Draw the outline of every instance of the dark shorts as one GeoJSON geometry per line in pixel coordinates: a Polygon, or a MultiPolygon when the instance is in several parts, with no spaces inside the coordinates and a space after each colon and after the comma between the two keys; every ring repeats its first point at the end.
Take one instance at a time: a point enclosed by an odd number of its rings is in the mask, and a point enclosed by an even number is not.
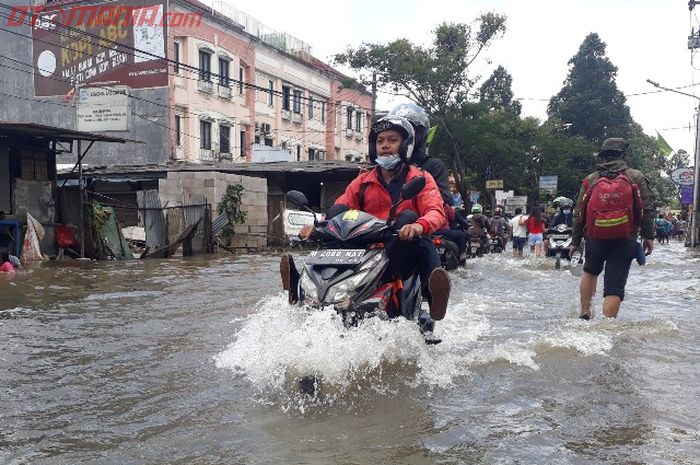
{"type": "Polygon", "coordinates": [[[637,243],[633,240],[597,240],[589,239],[586,242],[585,253],[585,262],[583,270],[597,276],[605,269],[604,280],[604,296],[613,295],[624,299],[625,287],[632,260],[636,257],[637,243]]]}
{"type": "Polygon", "coordinates": [[[527,242],[527,237],[519,237],[515,236],[512,238],[513,242],[513,248],[517,250],[521,251],[525,248],[524,247],[527,242]]]}

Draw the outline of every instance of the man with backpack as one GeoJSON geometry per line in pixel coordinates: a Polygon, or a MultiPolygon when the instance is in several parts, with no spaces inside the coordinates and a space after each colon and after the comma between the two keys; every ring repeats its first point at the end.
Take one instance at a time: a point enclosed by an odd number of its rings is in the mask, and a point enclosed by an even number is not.
{"type": "Polygon", "coordinates": [[[629,144],[622,138],[610,138],[603,141],[602,149],[597,155],[599,163],[596,167],[596,171],[585,178],[578,193],[573,222],[573,236],[570,254],[579,251],[582,237],[586,238],[585,261],[580,287],[581,303],[580,319],[591,319],[591,301],[596,289],[597,277],[605,267],[603,315],[615,319],[619,310],[632,260],[639,255],[638,235],[641,230],[645,255],[652,254],[654,233],[654,197],[648,181],[642,172],[627,167],[624,157],[629,144]]]}

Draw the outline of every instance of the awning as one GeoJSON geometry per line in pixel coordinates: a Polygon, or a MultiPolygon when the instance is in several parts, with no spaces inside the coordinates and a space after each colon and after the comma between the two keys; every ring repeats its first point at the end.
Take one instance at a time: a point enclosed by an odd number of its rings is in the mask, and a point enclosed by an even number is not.
{"type": "Polygon", "coordinates": [[[70,142],[78,140],[97,142],[107,142],[124,143],[128,142],[139,143],[145,142],[87,132],[42,125],[28,122],[14,122],[0,121],[0,137],[5,136],[13,137],[20,136],[32,136],[58,142],[70,142]]]}

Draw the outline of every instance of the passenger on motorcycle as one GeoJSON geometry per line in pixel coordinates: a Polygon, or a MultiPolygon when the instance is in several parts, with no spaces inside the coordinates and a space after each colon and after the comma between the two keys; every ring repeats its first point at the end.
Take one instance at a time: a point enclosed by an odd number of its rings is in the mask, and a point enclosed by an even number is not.
{"type": "MultiPolygon", "coordinates": [[[[412,274],[413,270],[418,269],[420,275],[423,295],[429,303],[431,317],[435,320],[440,320],[445,316],[450,290],[450,281],[447,272],[440,267],[440,260],[433,243],[429,236],[446,222],[442,198],[436,184],[431,175],[410,164],[413,149],[414,131],[409,121],[399,116],[385,116],[372,125],[369,138],[369,160],[377,165],[374,169],[362,173],[353,180],[331,208],[336,215],[346,209],[361,210],[383,220],[388,219],[392,205],[400,200],[401,189],[406,182],[423,175],[426,179],[425,188],[413,199],[400,202],[396,210],[398,217],[405,210],[412,210],[419,215],[415,222],[403,225],[398,231],[399,241],[387,245],[391,265],[385,276],[390,281],[396,275],[406,278],[412,274]]],[[[310,225],[303,228],[299,235],[303,239],[308,238],[314,229],[310,225]]]]}

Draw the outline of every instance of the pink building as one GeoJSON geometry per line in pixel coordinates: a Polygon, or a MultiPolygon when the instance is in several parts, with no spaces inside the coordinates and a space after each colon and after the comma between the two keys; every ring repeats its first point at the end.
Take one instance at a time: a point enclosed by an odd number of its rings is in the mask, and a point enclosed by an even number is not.
{"type": "Polygon", "coordinates": [[[341,159],[359,161],[367,158],[368,123],[371,119],[371,95],[365,91],[342,89],[341,82],[347,78],[330,66],[313,57],[309,46],[294,37],[267,29],[257,21],[234,9],[216,11],[195,0],[169,0],[170,13],[204,13],[203,19],[198,26],[171,26],[168,30],[168,57],[178,63],[171,66],[169,81],[169,96],[171,139],[170,159],[190,162],[296,160],[341,159]]]}

